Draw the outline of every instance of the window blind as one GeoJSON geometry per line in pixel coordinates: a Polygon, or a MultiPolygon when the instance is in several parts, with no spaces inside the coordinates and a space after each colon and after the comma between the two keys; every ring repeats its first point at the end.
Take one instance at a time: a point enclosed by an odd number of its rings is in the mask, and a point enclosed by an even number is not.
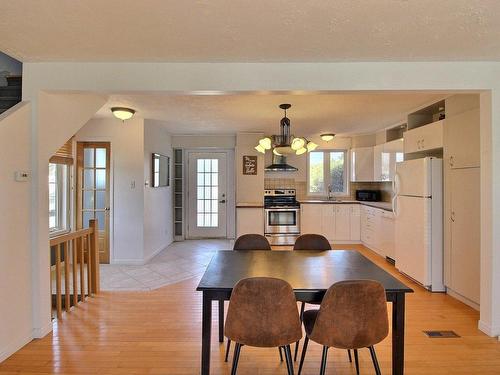
{"type": "Polygon", "coordinates": [[[73,141],[73,137],[72,137],[52,156],[49,160],[50,163],[61,164],[72,165],[74,160],[73,155],[73,145],[72,147],[73,141]]]}

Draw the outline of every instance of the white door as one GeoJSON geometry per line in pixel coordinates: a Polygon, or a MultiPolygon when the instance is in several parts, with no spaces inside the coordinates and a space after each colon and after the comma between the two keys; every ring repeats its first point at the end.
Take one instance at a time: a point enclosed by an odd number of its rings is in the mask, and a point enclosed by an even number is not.
{"type": "Polygon", "coordinates": [[[431,158],[423,158],[421,159],[417,159],[405,161],[397,164],[396,167],[396,174],[394,184],[395,193],[399,195],[421,197],[431,197],[431,158]]]}
{"type": "Polygon", "coordinates": [[[395,224],[395,243],[396,267],[401,271],[425,286],[431,286],[431,198],[425,198],[400,196],[398,199],[398,207],[395,224]]]}
{"type": "Polygon", "coordinates": [[[227,232],[226,218],[227,212],[227,160],[226,153],[220,152],[188,152],[188,223],[187,234],[188,238],[208,238],[227,237],[227,232]]]}

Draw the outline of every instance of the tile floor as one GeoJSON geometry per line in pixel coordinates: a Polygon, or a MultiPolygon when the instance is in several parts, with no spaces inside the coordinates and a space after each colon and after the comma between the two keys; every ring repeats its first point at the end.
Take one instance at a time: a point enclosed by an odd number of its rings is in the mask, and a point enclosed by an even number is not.
{"type": "Polygon", "coordinates": [[[233,242],[230,240],[190,240],[179,242],[174,242],[144,265],[136,266],[115,265],[111,264],[107,265],[101,265],[101,290],[106,291],[144,291],[156,289],[167,285],[172,284],[191,278],[199,276],[203,274],[215,251],[232,249],[233,242]]]}

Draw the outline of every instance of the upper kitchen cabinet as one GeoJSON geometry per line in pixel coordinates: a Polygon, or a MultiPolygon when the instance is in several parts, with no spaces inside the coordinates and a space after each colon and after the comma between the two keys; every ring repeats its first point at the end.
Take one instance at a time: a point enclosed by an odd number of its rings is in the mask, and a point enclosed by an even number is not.
{"type": "Polygon", "coordinates": [[[373,147],[360,147],[351,149],[351,181],[355,182],[359,182],[374,181],[374,152],[373,147]]]}
{"type": "Polygon", "coordinates": [[[443,128],[444,120],[440,120],[430,124],[409,130],[404,135],[404,153],[412,153],[438,149],[443,147],[443,128]]]}
{"type": "Polygon", "coordinates": [[[403,138],[375,146],[374,147],[374,177],[373,181],[393,181],[395,172],[396,163],[404,160],[403,138]]]}
{"type": "Polygon", "coordinates": [[[446,121],[445,128],[444,156],[449,164],[450,168],[467,168],[480,166],[480,114],[479,107],[465,112],[448,117],[446,121]]]}

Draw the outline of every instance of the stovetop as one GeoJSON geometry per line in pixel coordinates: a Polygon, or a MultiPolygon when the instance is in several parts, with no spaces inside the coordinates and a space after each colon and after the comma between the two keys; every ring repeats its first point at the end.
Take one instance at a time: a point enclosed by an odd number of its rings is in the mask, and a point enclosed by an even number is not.
{"type": "Polygon", "coordinates": [[[295,208],[300,206],[300,203],[296,199],[296,193],[295,189],[266,189],[264,195],[264,208],[295,208]]]}

